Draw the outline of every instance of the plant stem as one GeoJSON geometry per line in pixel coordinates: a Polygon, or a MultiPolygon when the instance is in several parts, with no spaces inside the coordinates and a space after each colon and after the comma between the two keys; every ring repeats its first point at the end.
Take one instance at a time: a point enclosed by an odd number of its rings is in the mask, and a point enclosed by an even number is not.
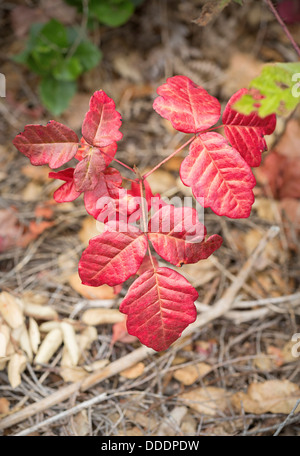
{"type": "MultiPolygon", "coordinates": [[[[119,160],[115,158],[112,158],[112,160],[118,163],[129,170],[136,174],[136,171],[132,168],[119,160]]],[[[102,153],[110,157],[111,159],[111,156],[103,151],[102,149],[101,152],[102,153]]]]}
{"type": "Polygon", "coordinates": [[[265,1],[275,16],[277,20],[283,29],[286,35],[290,41],[299,57],[300,57],[300,49],[296,42],[290,33],[286,25],[282,19],[278,12],[274,6],[271,0],[265,0],[265,1]]]}
{"type": "MultiPolygon", "coordinates": [[[[141,202],[142,214],[144,229],[144,233],[146,237],[147,240],[148,252],[154,271],[156,270],[153,259],[150,247],[149,240],[147,233],[147,226],[146,213],[144,205],[144,199],[143,178],[140,174],[139,184],[140,188],[141,202]]],[[[137,172],[138,175],[141,173],[137,172]]]]}
{"type": "Polygon", "coordinates": [[[191,138],[185,143],[171,154],[162,161],[151,170],[142,176],[143,178],[144,179],[145,179],[156,170],[166,162],[174,156],[195,139],[196,135],[195,135],[191,138]]]}

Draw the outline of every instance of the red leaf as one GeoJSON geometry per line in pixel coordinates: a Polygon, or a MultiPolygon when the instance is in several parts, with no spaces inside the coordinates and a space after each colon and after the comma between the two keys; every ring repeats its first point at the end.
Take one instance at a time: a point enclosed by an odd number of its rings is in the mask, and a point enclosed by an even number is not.
{"type": "Polygon", "coordinates": [[[55,201],[59,203],[66,202],[70,202],[74,200],[80,196],[81,192],[76,191],[74,183],[74,168],[68,168],[58,172],[50,172],[49,175],[50,178],[54,178],[63,180],[67,183],[64,184],[55,191],[53,195],[55,201]]]}
{"type": "MultiPolygon", "coordinates": [[[[114,142],[108,146],[99,148],[94,148],[94,150],[96,150],[101,153],[102,156],[105,161],[107,167],[110,164],[116,153],[117,149],[117,144],[118,143],[114,142]]],[[[84,159],[89,154],[91,147],[84,139],[83,136],[80,141],[81,145],[78,149],[77,154],[76,152],[75,158],[80,161],[84,159]]]]}
{"type": "Polygon", "coordinates": [[[109,204],[110,199],[115,200],[115,207],[117,211],[118,205],[118,200],[121,195],[120,195],[119,191],[122,184],[122,177],[119,171],[113,168],[107,168],[104,173],[100,173],[98,177],[98,182],[95,188],[91,191],[86,191],[84,195],[84,201],[87,212],[91,215],[97,220],[104,207],[102,203],[101,198],[106,198],[106,204],[109,204]]]}
{"type": "Polygon", "coordinates": [[[198,296],[197,292],[184,277],[175,271],[164,267],[153,270],[149,270],[142,274],[130,287],[127,294],[120,307],[120,312],[124,313],[128,315],[127,324],[128,333],[137,336],[141,342],[157,351],[166,350],[175,340],[179,338],[183,330],[191,323],[195,321],[197,313],[194,303],[198,296]]]}
{"type": "Polygon", "coordinates": [[[246,89],[241,89],[231,97],[224,111],[222,119],[224,124],[224,130],[227,137],[232,146],[241,154],[244,159],[252,168],[260,165],[262,152],[267,150],[267,146],[263,136],[271,134],[275,130],[276,124],[276,115],[272,114],[262,119],[255,111],[249,115],[244,115],[239,113],[231,108],[244,94],[250,92],[246,89]]]}
{"type": "Polygon", "coordinates": [[[192,80],[185,76],[175,76],[167,79],[167,83],[164,84],[157,89],[159,97],[154,101],[153,108],[163,117],[171,121],[173,127],[177,130],[186,133],[195,133],[203,131],[216,123],[220,116],[221,109],[219,101],[215,98],[207,93],[201,86],[197,86],[192,80]]]}
{"type": "Polygon", "coordinates": [[[99,180],[99,174],[106,169],[106,164],[102,154],[98,149],[94,148],[90,148],[90,154],[85,157],[76,165],[74,173],[74,181],[76,190],[81,192],[84,191],[90,191],[94,190],[99,180]]]}
{"type": "Polygon", "coordinates": [[[152,256],[152,262],[149,255],[146,255],[144,258],[142,263],[140,267],[137,272],[137,275],[141,275],[145,272],[152,268],[154,263],[154,267],[157,268],[159,267],[159,264],[156,258],[152,256]],[[153,265],[152,263],[153,260],[153,265]]]}
{"type": "Polygon", "coordinates": [[[114,101],[110,98],[107,95],[103,90],[95,92],[90,101],[90,109],[87,113],[83,122],[82,130],[82,134],[85,140],[90,144],[97,147],[103,147],[108,146],[114,142],[122,139],[123,135],[119,130],[121,123],[121,115],[116,110],[114,101]]]}
{"type": "Polygon", "coordinates": [[[59,167],[66,163],[74,157],[77,151],[79,141],[77,135],[68,127],[55,121],[50,121],[46,126],[38,125],[27,125],[22,133],[16,136],[13,143],[18,150],[23,154],[28,157],[33,165],[42,165],[47,164],[54,169],[59,167]]]}
{"type": "Polygon", "coordinates": [[[79,273],[83,284],[93,286],[98,286],[105,284],[112,286],[122,283],[137,272],[142,262],[147,250],[147,240],[143,232],[132,226],[123,224],[118,224],[118,232],[109,225],[109,230],[90,240],[89,245],[83,253],[79,263],[79,273]]]}
{"type": "Polygon", "coordinates": [[[190,151],[188,156],[184,160],[181,165],[180,174],[182,181],[185,185],[191,187],[194,195],[201,205],[205,207],[209,207],[218,215],[223,215],[233,218],[247,218],[250,214],[252,205],[254,201],[254,196],[252,190],[256,182],[250,168],[238,152],[234,148],[230,147],[224,137],[217,133],[213,132],[209,132],[198,136],[189,146],[190,151]]]}
{"type": "Polygon", "coordinates": [[[149,230],[152,230],[148,235],[156,252],[167,261],[176,266],[181,266],[188,263],[194,263],[207,258],[217,249],[222,245],[222,238],[217,235],[210,237],[207,241],[203,241],[206,231],[205,226],[199,222],[197,211],[190,207],[175,208],[172,204],[164,207],[152,217],[149,223],[149,230]]]}

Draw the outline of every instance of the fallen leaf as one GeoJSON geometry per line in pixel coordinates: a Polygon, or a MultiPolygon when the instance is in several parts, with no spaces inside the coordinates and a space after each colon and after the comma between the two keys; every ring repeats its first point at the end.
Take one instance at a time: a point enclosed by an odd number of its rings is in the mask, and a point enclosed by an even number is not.
{"type": "Polygon", "coordinates": [[[59,375],[63,378],[64,382],[75,382],[80,381],[87,377],[88,376],[88,372],[82,367],[76,366],[67,366],[63,365],[60,369],[59,371],[59,375]]]}
{"type": "Polygon", "coordinates": [[[168,418],[164,420],[160,426],[156,435],[161,437],[162,436],[174,436],[174,431],[180,427],[182,421],[186,414],[187,414],[188,408],[184,406],[177,406],[172,409],[168,418]]]}
{"type": "Polygon", "coordinates": [[[45,338],[41,344],[34,360],[34,364],[46,364],[61,345],[63,341],[62,331],[59,329],[54,329],[48,333],[45,338]]]}
{"type": "Polygon", "coordinates": [[[180,368],[174,372],[173,377],[177,380],[181,382],[183,384],[187,386],[191,385],[195,383],[195,381],[204,376],[209,372],[210,372],[212,368],[209,364],[202,362],[201,362],[194,365],[186,366],[187,367],[180,368]]]}
{"type": "Polygon", "coordinates": [[[56,311],[51,307],[45,305],[31,304],[27,302],[24,307],[24,314],[27,316],[32,317],[37,320],[54,320],[58,319],[58,315],[56,311]]]}
{"type": "Polygon", "coordinates": [[[68,323],[64,322],[61,323],[61,328],[63,336],[63,341],[65,346],[69,353],[71,360],[73,366],[76,366],[78,364],[80,352],[79,354],[79,348],[76,340],[75,331],[72,325],[68,323]]]}
{"type": "Polygon", "coordinates": [[[134,379],[142,375],[144,371],[145,367],[145,366],[141,361],[133,366],[120,372],[120,375],[125,378],[128,379],[134,379]]]}
{"type": "Polygon", "coordinates": [[[68,280],[70,285],[76,292],[80,294],[84,297],[91,300],[95,299],[104,300],[112,300],[116,298],[116,295],[113,287],[105,284],[98,287],[94,287],[82,284],[81,280],[77,272],[76,272],[70,276],[68,280]]]}
{"type": "Polygon", "coordinates": [[[17,353],[16,353],[11,356],[11,357],[8,363],[8,367],[7,370],[8,374],[8,378],[12,388],[14,389],[15,388],[21,384],[21,374],[25,369],[27,360],[25,356],[17,353]]]}
{"type": "Polygon", "coordinates": [[[116,309],[96,308],[92,308],[85,311],[82,315],[81,320],[84,324],[92,326],[96,326],[102,324],[111,324],[123,321],[125,317],[116,309]]]}
{"type": "Polygon", "coordinates": [[[81,241],[84,245],[84,246],[88,246],[89,242],[90,239],[101,234],[99,231],[98,223],[97,222],[93,217],[89,216],[85,217],[82,223],[82,227],[78,234],[81,241]]]}
{"type": "Polygon", "coordinates": [[[20,300],[7,292],[3,291],[0,295],[0,313],[4,319],[11,328],[17,328],[22,326],[24,319],[23,314],[21,308],[22,306],[20,300]]]}
{"type": "Polygon", "coordinates": [[[227,398],[228,394],[225,389],[216,387],[209,387],[203,388],[201,387],[185,393],[180,394],[179,397],[184,404],[202,414],[213,416],[215,416],[225,411],[228,406],[229,402],[227,398]]]}
{"type": "Polygon", "coordinates": [[[88,415],[86,410],[83,410],[74,416],[73,423],[73,427],[75,431],[75,435],[78,436],[85,436],[89,434],[90,433],[90,429],[88,415]]]}
{"type": "Polygon", "coordinates": [[[0,415],[5,415],[9,413],[10,403],[7,398],[4,397],[0,397],[0,415]]]}
{"type": "MultiPolygon", "coordinates": [[[[233,395],[231,399],[233,405],[238,411],[242,411],[241,403],[244,411],[248,413],[261,414],[270,412],[271,413],[280,413],[289,414],[295,405],[300,396],[300,390],[299,386],[287,380],[269,380],[263,383],[252,383],[248,388],[247,393],[242,392],[238,392],[233,395]]],[[[300,412],[300,404],[299,406],[295,413],[300,412]]]]}
{"type": "Polygon", "coordinates": [[[122,321],[115,323],[112,328],[113,333],[111,341],[111,346],[115,344],[118,340],[118,342],[127,343],[132,343],[138,340],[136,336],[129,335],[127,329],[126,323],[127,319],[127,318],[126,316],[122,321]]]}

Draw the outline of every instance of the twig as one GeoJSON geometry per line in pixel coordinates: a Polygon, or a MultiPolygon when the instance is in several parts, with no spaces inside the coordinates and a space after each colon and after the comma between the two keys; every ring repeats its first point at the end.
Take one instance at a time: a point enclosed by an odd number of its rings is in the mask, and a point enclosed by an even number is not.
{"type": "Polygon", "coordinates": [[[59,420],[77,413],[84,409],[94,405],[106,399],[107,395],[105,392],[99,395],[81,403],[75,406],[70,409],[55,415],[41,422],[14,435],[17,436],[25,436],[34,432],[43,427],[45,427],[59,420]]]}
{"type": "MultiPolygon", "coordinates": [[[[300,399],[298,399],[294,407],[290,413],[287,417],[280,425],[274,434],[274,436],[278,436],[282,430],[286,425],[290,423],[291,419],[293,416],[296,410],[300,403],[300,399]]],[[[300,420],[300,414],[299,416],[299,422],[300,420]]]]}
{"type": "Polygon", "coordinates": [[[285,33],[295,50],[299,57],[300,57],[300,49],[296,42],[290,33],[286,25],[279,14],[278,13],[271,0],[265,0],[265,1],[269,7],[279,23],[283,29],[285,33]]]}

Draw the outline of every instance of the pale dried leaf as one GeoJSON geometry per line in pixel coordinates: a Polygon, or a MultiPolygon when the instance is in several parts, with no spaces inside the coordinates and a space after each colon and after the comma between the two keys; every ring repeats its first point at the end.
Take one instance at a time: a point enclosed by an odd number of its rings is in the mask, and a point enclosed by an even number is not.
{"type": "Polygon", "coordinates": [[[7,323],[11,328],[16,328],[20,327],[23,323],[24,319],[21,308],[20,300],[16,298],[12,295],[7,292],[3,291],[0,295],[0,312],[7,323]]]}
{"type": "Polygon", "coordinates": [[[20,336],[20,346],[27,356],[29,361],[31,362],[33,358],[33,354],[29,336],[25,323],[22,327],[22,330],[20,336]]]}
{"type": "Polygon", "coordinates": [[[45,321],[47,322],[43,322],[39,327],[39,331],[42,332],[48,333],[54,329],[60,329],[61,325],[61,322],[59,321],[45,321]]]}
{"type": "Polygon", "coordinates": [[[87,412],[86,410],[83,410],[74,416],[73,425],[75,432],[77,436],[85,436],[89,434],[90,432],[89,421],[88,417],[87,412]]]}
{"type": "Polygon", "coordinates": [[[226,410],[228,403],[227,396],[228,394],[225,389],[216,387],[208,387],[204,388],[198,388],[188,392],[178,395],[184,404],[202,414],[214,416],[218,415],[226,410]]]}
{"type": "Polygon", "coordinates": [[[103,360],[98,360],[88,365],[83,366],[86,371],[88,372],[92,372],[98,370],[99,370],[105,367],[109,364],[109,360],[107,359],[101,359],[103,360]]]}
{"type": "Polygon", "coordinates": [[[73,326],[68,323],[62,321],[61,326],[61,327],[63,335],[63,340],[66,347],[70,355],[71,360],[73,365],[75,366],[78,364],[79,358],[79,348],[76,340],[75,331],[73,327],[73,326]]]}
{"type": "MultiPolygon", "coordinates": [[[[241,403],[244,411],[248,413],[261,414],[270,412],[271,413],[280,413],[289,414],[300,397],[300,390],[299,386],[287,380],[269,380],[263,383],[252,383],[249,387],[247,393],[242,392],[238,392],[233,395],[231,399],[233,405],[239,412],[241,409],[241,403]]],[[[300,404],[299,406],[295,413],[300,412],[300,404]]]]}
{"type": "Polygon", "coordinates": [[[40,346],[34,361],[35,364],[46,364],[57,350],[59,348],[63,341],[62,331],[59,329],[54,329],[48,333],[40,346]]]}
{"type": "Polygon", "coordinates": [[[120,313],[117,309],[94,308],[93,309],[89,309],[85,311],[82,315],[81,319],[86,325],[95,326],[103,324],[113,324],[124,320],[124,315],[120,313]]]}
{"type": "Polygon", "coordinates": [[[98,287],[94,287],[82,284],[81,280],[77,272],[76,272],[70,276],[68,280],[71,287],[81,295],[86,298],[92,300],[99,299],[103,300],[107,300],[114,299],[116,296],[113,288],[108,285],[104,284],[104,285],[98,287]]]}
{"type": "Polygon", "coordinates": [[[5,335],[0,332],[0,358],[1,358],[5,357],[6,353],[7,341],[5,335]]]}
{"type": "Polygon", "coordinates": [[[32,350],[34,354],[36,354],[38,350],[38,348],[40,344],[40,333],[38,325],[34,318],[30,318],[29,321],[29,337],[32,350]]]}
{"type": "Polygon", "coordinates": [[[77,366],[68,366],[64,365],[60,370],[59,373],[65,382],[75,382],[80,381],[87,377],[88,373],[87,372],[84,368],[77,366]]]}
{"type": "Polygon", "coordinates": [[[174,436],[174,431],[177,429],[175,428],[180,426],[182,421],[188,410],[188,408],[184,406],[178,406],[174,407],[169,416],[165,418],[165,419],[159,428],[157,434],[159,436],[174,436]]]}
{"type": "Polygon", "coordinates": [[[25,306],[24,311],[25,315],[33,318],[37,320],[54,320],[58,319],[58,315],[57,313],[52,307],[35,304],[26,303],[25,306]]]}
{"type": "Polygon", "coordinates": [[[133,366],[120,372],[120,375],[125,378],[130,379],[134,379],[138,377],[143,374],[145,367],[145,366],[141,361],[133,366]]]}
{"type": "Polygon", "coordinates": [[[201,362],[194,365],[187,366],[182,368],[180,368],[174,372],[173,376],[175,379],[188,386],[193,384],[197,380],[201,377],[205,376],[208,372],[210,372],[212,368],[209,364],[202,362],[201,362]]]}
{"type": "Polygon", "coordinates": [[[8,378],[12,388],[14,389],[15,388],[21,384],[21,373],[25,370],[26,364],[27,361],[25,356],[17,353],[16,353],[11,356],[11,357],[9,361],[7,370],[8,374],[8,378]]]}

